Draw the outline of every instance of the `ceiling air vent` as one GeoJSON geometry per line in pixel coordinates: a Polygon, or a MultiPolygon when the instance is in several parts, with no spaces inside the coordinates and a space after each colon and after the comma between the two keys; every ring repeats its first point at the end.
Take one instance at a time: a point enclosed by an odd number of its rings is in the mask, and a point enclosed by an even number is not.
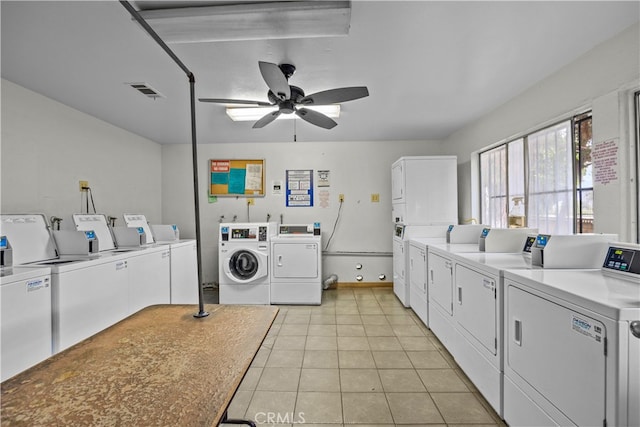
{"type": "Polygon", "coordinates": [[[144,95],[155,100],[155,99],[160,98],[166,98],[165,96],[153,88],[149,84],[142,82],[135,83],[125,83],[130,86],[144,95]]]}

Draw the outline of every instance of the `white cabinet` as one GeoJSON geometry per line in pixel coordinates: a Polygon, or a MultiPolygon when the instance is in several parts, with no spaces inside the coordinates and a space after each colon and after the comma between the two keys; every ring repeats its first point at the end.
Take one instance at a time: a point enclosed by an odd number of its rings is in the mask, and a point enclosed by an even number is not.
{"type": "Polygon", "coordinates": [[[392,221],[409,225],[447,225],[457,223],[457,158],[453,156],[415,156],[399,158],[392,166],[392,221]]]}

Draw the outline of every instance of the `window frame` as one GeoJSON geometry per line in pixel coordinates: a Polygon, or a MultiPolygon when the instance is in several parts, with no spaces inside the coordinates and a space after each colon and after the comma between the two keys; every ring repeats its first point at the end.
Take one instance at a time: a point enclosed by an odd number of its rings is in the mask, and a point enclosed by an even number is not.
{"type": "MultiPolygon", "coordinates": [[[[592,119],[592,112],[590,108],[586,108],[569,116],[540,126],[514,137],[477,152],[478,163],[479,211],[480,223],[491,224],[491,219],[485,218],[484,214],[486,199],[482,192],[483,186],[483,178],[482,156],[491,151],[505,147],[507,161],[504,173],[507,182],[506,186],[507,190],[505,209],[508,218],[510,190],[509,179],[509,144],[521,140],[523,141],[523,151],[524,199],[526,214],[525,227],[529,226],[530,186],[529,136],[565,123],[570,130],[570,154],[571,162],[570,166],[571,180],[571,188],[562,192],[571,191],[572,208],[571,227],[574,234],[578,232],[577,222],[582,216],[582,212],[578,212],[578,205],[577,201],[578,193],[576,163],[575,156],[576,151],[576,140],[575,136],[576,122],[581,120],[592,119]]],[[[640,134],[640,90],[636,98],[636,114],[638,126],[637,133],[640,134]]],[[[640,145],[640,136],[637,141],[640,145]]],[[[582,187],[580,191],[586,191],[582,187]]],[[[590,190],[593,192],[593,186],[590,190]]]]}

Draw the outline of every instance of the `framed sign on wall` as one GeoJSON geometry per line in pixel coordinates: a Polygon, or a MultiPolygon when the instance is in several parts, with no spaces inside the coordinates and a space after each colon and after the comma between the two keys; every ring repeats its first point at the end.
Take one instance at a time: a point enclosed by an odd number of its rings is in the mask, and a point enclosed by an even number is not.
{"type": "Polygon", "coordinates": [[[311,207],[314,205],[313,200],[313,170],[286,170],[286,207],[311,207]]]}

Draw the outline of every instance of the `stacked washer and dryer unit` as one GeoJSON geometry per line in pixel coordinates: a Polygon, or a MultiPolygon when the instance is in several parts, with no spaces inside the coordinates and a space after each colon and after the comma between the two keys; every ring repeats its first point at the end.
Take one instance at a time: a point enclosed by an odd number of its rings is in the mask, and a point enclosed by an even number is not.
{"type": "Polygon", "coordinates": [[[321,232],[319,223],[300,225],[279,225],[273,221],[266,223],[221,223],[219,229],[219,300],[221,304],[297,304],[320,305],[322,290],[321,232]]]}
{"type": "Polygon", "coordinates": [[[405,307],[416,307],[414,311],[422,313],[426,310],[426,289],[416,289],[413,293],[417,300],[411,302],[412,292],[410,278],[410,240],[416,238],[445,238],[447,227],[451,224],[457,224],[457,156],[412,156],[399,158],[392,166],[392,219],[394,223],[393,248],[393,285],[394,293],[405,307]]]}

